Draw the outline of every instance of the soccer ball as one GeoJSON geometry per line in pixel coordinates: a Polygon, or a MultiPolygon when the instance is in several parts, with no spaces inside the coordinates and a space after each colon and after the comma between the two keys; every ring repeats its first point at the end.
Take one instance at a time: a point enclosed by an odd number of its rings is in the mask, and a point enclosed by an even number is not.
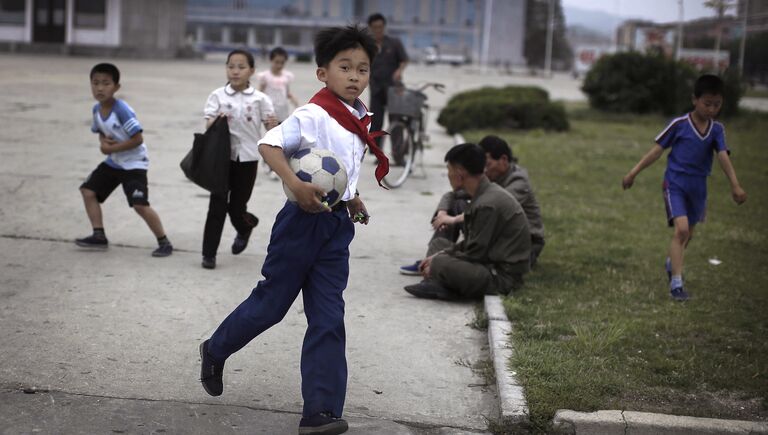
{"type": "MultiPolygon", "coordinates": [[[[325,191],[327,196],[322,199],[331,208],[340,201],[347,188],[347,176],[346,169],[338,158],[330,150],[314,148],[308,148],[297,151],[289,160],[289,165],[296,175],[303,181],[312,183],[325,191]]],[[[283,188],[290,201],[296,201],[295,197],[288,187],[283,182],[283,188]]]]}

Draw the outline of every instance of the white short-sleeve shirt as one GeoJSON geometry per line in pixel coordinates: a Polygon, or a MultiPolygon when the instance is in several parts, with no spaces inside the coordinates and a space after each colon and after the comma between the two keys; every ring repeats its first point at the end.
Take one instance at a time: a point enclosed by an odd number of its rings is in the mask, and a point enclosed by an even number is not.
{"type": "MultiPolygon", "coordinates": [[[[107,117],[103,118],[100,113],[101,104],[97,102],[92,111],[93,119],[91,131],[95,133],[101,133],[105,136],[119,142],[124,142],[143,130],[132,108],[124,100],[116,99],[111,111],[107,117]]],[[[147,170],[149,163],[146,144],[142,143],[136,147],[126,150],[109,154],[104,163],[115,168],[127,170],[140,169],[147,170]]]]}
{"type": "Polygon", "coordinates": [[[274,110],[270,97],[250,86],[242,91],[236,91],[229,84],[214,91],[209,96],[204,109],[204,119],[214,118],[221,114],[227,114],[231,143],[231,160],[242,162],[260,160],[260,155],[258,151],[258,142],[262,135],[263,123],[269,115],[274,114],[274,110]]]}
{"type": "MultiPolygon", "coordinates": [[[[296,109],[290,116],[277,127],[269,130],[258,143],[281,147],[285,155],[289,157],[299,150],[307,148],[317,148],[331,150],[345,166],[348,177],[348,186],[341,200],[350,200],[354,198],[366,145],[359,136],[345,129],[322,108],[318,105],[310,103],[296,109]]],[[[366,115],[365,106],[358,100],[354,108],[344,103],[353,115],[360,118],[366,115]]]]}

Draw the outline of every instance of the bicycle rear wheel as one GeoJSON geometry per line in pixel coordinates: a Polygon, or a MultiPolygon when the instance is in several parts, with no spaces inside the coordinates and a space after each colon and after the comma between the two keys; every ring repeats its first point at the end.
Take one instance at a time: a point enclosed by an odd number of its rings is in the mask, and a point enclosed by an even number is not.
{"type": "Polygon", "coordinates": [[[390,124],[388,129],[389,135],[383,136],[382,145],[385,152],[389,158],[390,168],[388,175],[383,178],[383,184],[390,188],[396,188],[401,186],[410,174],[415,161],[415,149],[412,132],[402,121],[395,121],[390,124]]]}

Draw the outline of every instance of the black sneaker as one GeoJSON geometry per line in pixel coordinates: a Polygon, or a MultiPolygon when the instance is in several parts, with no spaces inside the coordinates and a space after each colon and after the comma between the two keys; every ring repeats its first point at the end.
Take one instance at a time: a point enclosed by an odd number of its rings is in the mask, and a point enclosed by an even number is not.
{"type": "Polygon", "coordinates": [[[308,417],[302,417],[299,428],[299,435],[331,435],[342,434],[348,430],[348,423],[342,418],[333,417],[330,413],[324,412],[308,417]]]}
{"type": "Polygon", "coordinates": [[[215,269],[216,267],[216,258],[214,257],[209,257],[203,256],[202,263],[202,267],[206,269],[215,269]]]}
{"type": "Polygon", "coordinates": [[[406,286],[404,288],[407,292],[419,298],[432,299],[439,299],[448,300],[455,299],[449,291],[433,280],[422,280],[420,283],[406,286]]]}
{"type": "Polygon", "coordinates": [[[212,396],[220,396],[223,392],[223,363],[219,364],[215,362],[207,352],[209,340],[206,340],[200,344],[199,348],[201,360],[201,380],[203,387],[208,394],[212,396]]]}
{"type": "Polygon", "coordinates": [[[153,257],[165,257],[170,256],[173,252],[173,247],[171,243],[163,243],[158,246],[158,248],[153,251],[152,254],[153,257]]]}
{"type": "Polygon", "coordinates": [[[86,248],[103,250],[108,248],[108,240],[103,236],[99,236],[91,235],[84,238],[79,238],[75,240],[77,246],[86,248]]]}
{"type": "Polygon", "coordinates": [[[252,231],[250,229],[246,234],[242,234],[238,233],[235,238],[231,248],[233,255],[237,255],[243,252],[246,248],[252,231]]]}
{"type": "Polygon", "coordinates": [[[690,296],[689,295],[683,288],[684,287],[681,287],[670,290],[670,295],[672,299],[678,302],[684,302],[688,300],[690,296]]]}

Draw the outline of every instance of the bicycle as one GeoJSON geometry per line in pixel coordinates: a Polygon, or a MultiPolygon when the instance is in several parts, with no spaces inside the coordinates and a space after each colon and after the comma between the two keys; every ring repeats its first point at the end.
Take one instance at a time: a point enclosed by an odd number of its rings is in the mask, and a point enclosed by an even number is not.
{"type": "Polygon", "coordinates": [[[388,90],[387,110],[389,115],[388,135],[382,136],[382,149],[387,150],[390,161],[390,172],[382,180],[385,186],[392,188],[400,187],[412,173],[418,152],[423,173],[423,156],[424,142],[429,140],[425,131],[428,117],[429,105],[425,103],[428,98],[424,91],[431,87],[442,93],[445,85],[438,83],[427,83],[414,89],[407,88],[401,83],[397,83],[388,90]]]}

